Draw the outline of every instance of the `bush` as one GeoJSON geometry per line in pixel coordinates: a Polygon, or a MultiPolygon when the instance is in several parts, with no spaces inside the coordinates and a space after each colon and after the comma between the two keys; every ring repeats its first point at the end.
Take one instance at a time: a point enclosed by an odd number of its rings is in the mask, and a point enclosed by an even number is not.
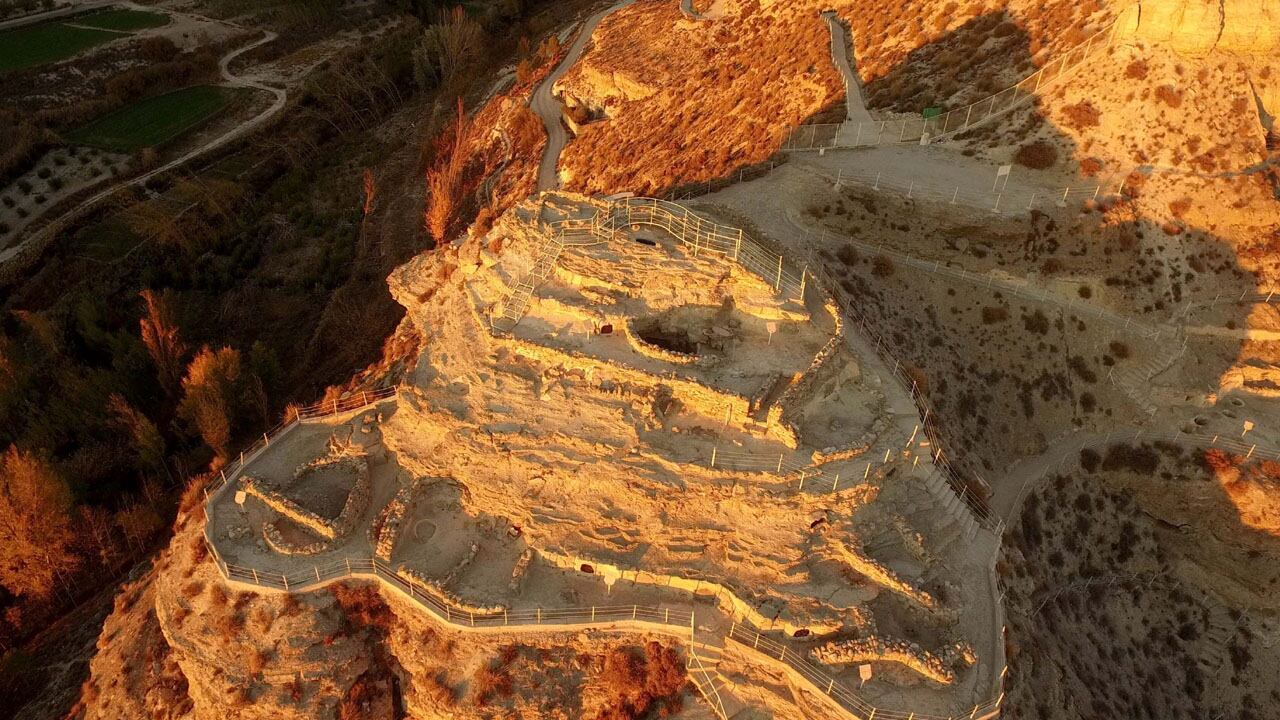
{"type": "Polygon", "coordinates": [[[1113,445],[1108,449],[1101,466],[1104,471],[1126,470],[1139,474],[1150,475],[1154,474],[1158,466],[1159,458],[1154,450],[1146,446],[1137,447],[1130,445],[1113,445]]]}
{"type": "Polygon", "coordinates": [[[1046,169],[1056,164],[1058,160],[1058,152],[1054,146],[1044,141],[1035,141],[1021,146],[1014,155],[1014,161],[1018,164],[1031,169],[1046,169]]]}
{"type": "Polygon", "coordinates": [[[893,261],[889,257],[882,255],[877,255],[872,264],[872,274],[876,277],[888,277],[893,275],[895,268],[893,261]]]}
{"type": "Polygon", "coordinates": [[[860,258],[858,251],[853,245],[845,245],[836,252],[836,256],[841,262],[847,266],[852,266],[856,265],[860,258]]]}
{"type": "Polygon", "coordinates": [[[1041,310],[1037,309],[1034,313],[1022,317],[1025,328],[1028,332],[1044,335],[1048,333],[1050,324],[1048,319],[1041,310]]]}
{"type": "Polygon", "coordinates": [[[981,313],[983,323],[988,325],[1003,322],[1008,319],[1009,314],[1007,308],[996,306],[988,306],[983,308],[981,313]]]}
{"type": "Polygon", "coordinates": [[[1100,125],[1100,111],[1086,100],[1073,105],[1066,106],[1063,110],[1068,126],[1078,131],[1100,125]]]}
{"type": "Polygon", "coordinates": [[[1162,85],[1157,88],[1155,92],[1156,97],[1167,105],[1172,108],[1179,108],[1182,102],[1182,92],[1169,85],[1162,85]]]}
{"type": "Polygon", "coordinates": [[[1147,77],[1149,69],[1147,62],[1142,59],[1134,59],[1127,67],[1125,73],[1125,77],[1131,79],[1141,80],[1147,77]]]}

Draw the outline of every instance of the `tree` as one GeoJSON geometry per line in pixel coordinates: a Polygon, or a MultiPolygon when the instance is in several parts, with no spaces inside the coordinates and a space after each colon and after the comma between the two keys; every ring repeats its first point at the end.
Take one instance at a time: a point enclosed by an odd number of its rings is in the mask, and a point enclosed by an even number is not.
{"type": "Polygon", "coordinates": [[[425,226],[437,243],[447,243],[464,199],[466,181],[474,144],[474,128],[466,114],[460,97],[457,102],[457,118],[437,139],[434,164],[427,172],[428,204],[425,215],[425,226]]]}
{"type": "Polygon", "coordinates": [[[116,512],[115,517],[117,523],[129,544],[134,550],[141,549],[163,526],[164,522],[156,510],[146,503],[138,502],[116,512]]]}
{"type": "Polygon", "coordinates": [[[188,366],[186,377],[181,381],[184,395],[179,405],[178,414],[193,425],[203,440],[221,460],[227,457],[231,438],[232,424],[235,419],[237,407],[236,400],[240,395],[242,383],[241,357],[239,351],[226,347],[213,352],[206,345],[196,355],[188,366]]]}
{"type": "Polygon", "coordinates": [[[140,469],[169,473],[165,462],[165,441],[155,424],[142,413],[134,408],[120,394],[112,394],[108,401],[108,409],[112,416],[112,423],[130,434],[136,451],[140,469]]]}
{"type": "Polygon", "coordinates": [[[429,89],[434,83],[448,89],[468,70],[483,49],[484,31],[480,24],[468,16],[462,7],[456,5],[452,10],[441,12],[436,23],[427,28],[413,53],[414,72],[416,80],[422,89],[429,89]]]}
{"type": "Polygon", "coordinates": [[[181,339],[175,311],[172,291],[167,289],[158,295],[148,288],[139,293],[146,305],[146,314],[140,321],[140,331],[142,339],[156,367],[160,384],[170,396],[176,395],[182,374],[183,360],[188,349],[181,339]]]}
{"type": "Polygon", "coordinates": [[[47,459],[10,446],[0,458],[0,584],[16,595],[38,598],[48,598],[60,576],[76,567],[78,559],[72,550],[74,535],[71,525],[71,493],[65,481],[47,459]]]}
{"type": "Polygon", "coordinates": [[[363,192],[364,196],[363,213],[366,218],[373,208],[374,203],[376,196],[376,186],[375,179],[371,170],[366,168],[363,173],[363,192]]]}

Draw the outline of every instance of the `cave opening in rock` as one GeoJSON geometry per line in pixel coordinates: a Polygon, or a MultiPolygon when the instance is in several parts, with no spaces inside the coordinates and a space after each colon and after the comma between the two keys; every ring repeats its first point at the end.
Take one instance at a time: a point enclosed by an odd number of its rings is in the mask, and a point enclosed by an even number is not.
{"type": "Polygon", "coordinates": [[[686,328],[666,324],[653,320],[636,322],[634,327],[636,335],[643,341],[650,344],[669,351],[689,355],[698,354],[698,344],[686,328]]]}

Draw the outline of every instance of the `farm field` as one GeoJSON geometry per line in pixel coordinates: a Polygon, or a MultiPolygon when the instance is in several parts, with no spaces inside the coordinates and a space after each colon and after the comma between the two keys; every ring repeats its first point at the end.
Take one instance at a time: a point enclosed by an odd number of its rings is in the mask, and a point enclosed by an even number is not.
{"type": "Polygon", "coordinates": [[[57,22],[48,22],[0,32],[0,73],[38,66],[72,57],[85,50],[139,30],[163,26],[169,22],[168,16],[155,12],[119,9],[97,12],[57,22]]]}
{"type": "Polygon", "coordinates": [[[65,22],[69,24],[123,32],[127,32],[147,29],[164,26],[169,22],[169,17],[161,13],[139,10],[115,9],[97,12],[81,17],[75,17],[65,22]]]}
{"type": "Polygon", "coordinates": [[[42,65],[71,57],[87,49],[119,37],[120,33],[107,30],[84,27],[74,27],[60,23],[49,23],[0,32],[0,73],[42,65]]]}
{"type": "Polygon", "coordinates": [[[96,147],[125,151],[161,145],[205,122],[226,107],[237,94],[234,90],[212,86],[195,86],[137,101],[108,114],[73,132],[67,137],[70,141],[96,147]]]}

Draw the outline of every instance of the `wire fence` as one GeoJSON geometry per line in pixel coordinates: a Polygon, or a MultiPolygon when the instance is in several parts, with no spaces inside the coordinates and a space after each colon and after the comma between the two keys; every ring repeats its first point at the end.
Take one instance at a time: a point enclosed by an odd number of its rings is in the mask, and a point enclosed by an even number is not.
{"type": "Polygon", "coordinates": [[[1042,89],[1068,77],[1075,71],[1108,51],[1115,43],[1121,29],[1135,21],[1140,13],[1140,2],[1123,9],[1111,23],[1010,87],[971,104],[931,117],[916,116],[873,122],[802,125],[794,129],[781,148],[786,151],[799,151],[905,143],[924,144],[948,138],[999,117],[1037,97],[1042,89]]]}
{"type": "Polygon", "coordinates": [[[1247,460],[1257,458],[1275,461],[1280,460],[1280,448],[1216,434],[1157,431],[1144,430],[1140,428],[1134,430],[1112,431],[1104,435],[1092,436],[1071,442],[1056,464],[1050,464],[1038,478],[1027,478],[1013,501],[1012,507],[1016,509],[1032,489],[1034,482],[1054,472],[1060,473],[1079,458],[1074,453],[1089,450],[1107,449],[1114,444],[1125,443],[1164,443],[1213,449],[1221,449],[1238,455],[1247,460]]]}
{"type": "Polygon", "coordinates": [[[1037,208],[1048,210],[1066,208],[1073,200],[1078,202],[1096,199],[1108,189],[1105,183],[1049,190],[1010,191],[1006,185],[994,186],[990,191],[956,186],[944,186],[932,181],[904,180],[884,177],[883,172],[839,170],[835,176],[806,167],[806,171],[819,175],[832,181],[838,191],[846,183],[855,183],[879,191],[892,191],[914,200],[931,200],[952,205],[960,204],[978,208],[988,208],[995,214],[1029,212],[1037,208]]]}
{"type": "MultiPolygon", "coordinates": [[[[557,608],[502,609],[485,612],[455,608],[394,571],[390,566],[373,557],[343,559],[286,574],[226,563],[206,535],[206,542],[218,568],[226,580],[288,592],[306,592],[337,580],[348,578],[381,580],[406,595],[439,621],[461,630],[526,630],[561,631],[566,628],[633,626],[657,630],[689,639],[690,670],[703,676],[696,684],[720,717],[725,717],[723,701],[714,683],[714,676],[697,653],[694,635],[697,627],[695,610],[676,606],[649,607],[638,604],[557,608]]],[[[892,711],[873,706],[826,671],[749,624],[734,619],[726,637],[785,663],[811,684],[814,689],[853,713],[854,718],[876,717],[897,719],[944,720],[927,714],[892,711]]],[[[997,711],[1004,696],[1002,691],[997,698],[974,706],[972,712],[953,717],[987,718],[997,711]]]]}
{"type": "MultiPolygon", "coordinates": [[[[874,344],[875,351],[888,368],[891,359],[891,374],[908,392],[916,407],[921,419],[920,426],[929,442],[933,463],[942,472],[950,487],[972,512],[981,525],[998,532],[1001,522],[985,499],[976,494],[970,487],[971,482],[966,475],[952,464],[944,452],[938,417],[920,386],[918,378],[913,376],[908,367],[899,361],[889,346],[875,329],[864,314],[841,289],[837,281],[819,264],[812,274],[825,289],[827,294],[834,299],[847,316],[857,324],[863,336],[874,344]]],[[[973,473],[972,477],[983,487],[987,487],[987,483],[980,475],[973,473]]]]}
{"type": "MultiPolygon", "coordinates": [[[[805,264],[798,274],[781,254],[770,250],[748,236],[739,228],[717,224],[676,203],[652,198],[637,197],[614,201],[602,220],[599,213],[591,219],[574,221],[580,229],[611,237],[624,226],[634,229],[641,225],[658,226],[693,248],[694,256],[705,254],[718,255],[737,262],[772,284],[777,292],[804,302],[808,277],[821,277],[828,296],[835,298],[846,314],[858,323],[865,336],[873,340],[878,354],[893,361],[892,374],[908,390],[921,415],[921,428],[929,440],[933,464],[941,469],[951,488],[986,528],[997,529],[999,520],[986,502],[971,489],[969,480],[944,456],[937,418],[918,385],[917,381],[889,350],[888,346],[854,304],[838,292],[839,284],[819,265],[816,273],[805,264]]],[[[727,456],[725,461],[736,460],[741,469],[767,469],[769,463],[762,458],[732,458],[727,456]]],[[[975,474],[975,478],[985,488],[986,482],[975,474]]],[[[800,471],[800,465],[791,470],[800,471]]]]}

